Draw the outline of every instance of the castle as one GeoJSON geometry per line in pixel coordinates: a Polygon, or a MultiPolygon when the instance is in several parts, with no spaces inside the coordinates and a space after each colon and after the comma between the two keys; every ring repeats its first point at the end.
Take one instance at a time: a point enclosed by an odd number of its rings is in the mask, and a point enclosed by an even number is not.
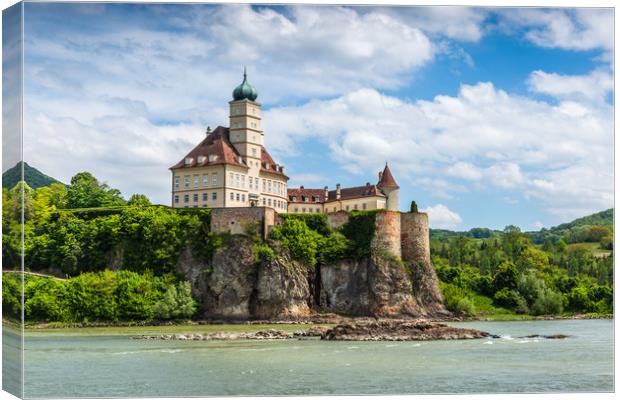
{"type": "Polygon", "coordinates": [[[261,104],[255,102],[259,94],[249,82],[244,68],[243,82],[232,91],[233,100],[229,101],[229,128],[219,126],[213,130],[207,128],[206,137],[180,161],[170,168],[172,175],[172,207],[208,207],[212,209],[254,207],[268,207],[279,213],[328,213],[342,211],[384,209],[399,211],[399,188],[387,164],[379,176],[378,183],[355,187],[343,188],[338,183],[335,190],[322,189],[288,188],[288,178],[284,172],[284,166],[276,163],[264,146],[264,133],[261,126],[261,104]]]}

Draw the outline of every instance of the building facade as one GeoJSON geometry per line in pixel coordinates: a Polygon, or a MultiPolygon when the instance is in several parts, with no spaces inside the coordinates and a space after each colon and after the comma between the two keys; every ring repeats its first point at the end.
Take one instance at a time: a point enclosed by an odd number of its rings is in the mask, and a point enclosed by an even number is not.
{"type": "Polygon", "coordinates": [[[322,189],[313,189],[304,187],[288,189],[288,213],[329,213],[343,211],[385,209],[398,212],[399,206],[399,188],[386,162],[385,168],[380,172],[377,184],[367,183],[363,186],[343,188],[338,183],[335,190],[329,190],[327,186],[322,189]]]}
{"type": "Polygon", "coordinates": [[[198,207],[221,208],[263,206],[272,208],[279,212],[287,212],[287,186],[288,178],[284,172],[284,167],[276,163],[264,147],[264,135],[261,125],[261,105],[255,101],[258,95],[254,87],[248,83],[245,71],[243,81],[233,92],[233,100],[229,102],[229,128],[219,126],[213,130],[207,129],[206,138],[170,169],[172,173],[172,207],[198,207]]]}

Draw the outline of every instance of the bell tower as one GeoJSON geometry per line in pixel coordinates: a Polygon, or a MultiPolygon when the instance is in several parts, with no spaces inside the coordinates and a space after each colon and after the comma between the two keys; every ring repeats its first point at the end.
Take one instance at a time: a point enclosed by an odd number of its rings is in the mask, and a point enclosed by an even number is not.
{"type": "Polygon", "coordinates": [[[255,101],[258,95],[256,90],[247,80],[247,73],[244,66],[243,82],[233,90],[233,100],[229,102],[230,109],[229,118],[230,141],[252,169],[254,165],[260,170],[261,156],[261,152],[263,144],[263,133],[261,123],[261,105],[255,101]]]}

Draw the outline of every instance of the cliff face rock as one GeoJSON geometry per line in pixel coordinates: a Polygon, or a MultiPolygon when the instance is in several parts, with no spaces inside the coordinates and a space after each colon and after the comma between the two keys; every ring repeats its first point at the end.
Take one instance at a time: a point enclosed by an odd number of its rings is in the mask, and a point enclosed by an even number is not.
{"type": "Polygon", "coordinates": [[[256,318],[289,318],[306,317],[310,315],[309,300],[311,296],[308,280],[308,268],[304,265],[291,259],[287,252],[280,251],[281,256],[271,261],[261,263],[258,267],[255,295],[252,301],[252,315],[256,318]]]}
{"type": "Polygon", "coordinates": [[[430,262],[405,262],[411,272],[413,288],[413,293],[421,314],[427,316],[447,316],[452,314],[445,308],[444,300],[439,287],[439,283],[434,266],[430,262]]]}
{"type": "Polygon", "coordinates": [[[403,267],[395,261],[376,256],[357,261],[344,260],[334,264],[322,266],[320,270],[321,287],[320,306],[322,311],[341,313],[353,315],[392,316],[406,315],[411,316],[419,315],[413,294],[411,281],[403,267]]]}
{"type": "Polygon", "coordinates": [[[250,239],[243,236],[234,236],[223,246],[214,253],[210,267],[210,271],[205,278],[205,291],[202,297],[205,314],[209,316],[232,318],[247,319],[251,317],[250,306],[251,299],[257,279],[257,269],[250,239]]]}

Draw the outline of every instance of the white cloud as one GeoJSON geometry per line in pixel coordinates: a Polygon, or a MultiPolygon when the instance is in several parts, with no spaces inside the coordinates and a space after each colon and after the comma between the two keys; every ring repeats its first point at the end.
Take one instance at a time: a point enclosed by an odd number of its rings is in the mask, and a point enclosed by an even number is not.
{"type": "Polygon", "coordinates": [[[334,99],[310,102],[300,106],[275,108],[268,111],[264,117],[268,144],[275,152],[290,153],[296,142],[312,137],[328,143],[334,161],[353,174],[361,174],[388,160],[400,183],[425,190],[428,195],[443,199],[452,198],[455,192],[493,188],[510,193],[511,198],[522,196],[539,200],[550,212],[567,217],[575,217],[613,205],[613,114],[611,105],[600,102],[561,101],[555,104],[510,94],[496,88],[490,82],[473,85],[463,85],[457,96],[437,96],[431,101],[406,102],[370,89],[358,90],[334,99]],[[463,186],[462,180],[475,181],[476,185],[463,186]]]}
{"type": "Polygon", "coordinates": [[[436,204],[436,205],[427,207],[423,212],[429,213],[429,224],[432,228],[451,229],[455,229],[462,223],[462,219],[459,214],[451,210],[443,204],[436,204]]]}
{"type": "Polygon", "coordinates": [[[427,7],[417,6],[415,7],[395,7],[383,8],[380,10],[404,21],[408,24],[431,34],[441,35],[459,41],[477,42],[484,35],[484,22],[490,12],[482,8],[452,6],[450,7],[427,7]]]}
{"type": "Polygon", "coordinates": [[[607,94],[613,91],[614,85],[612,73],[601,70],[596,70],[587,75],[564,75],[537,70],[531,73],[528,80],[528,84],[531,90],[536,92],[548,94],[554,97],[562,99],[569,99],[573,98],[597,101],[604,101],[607,94]]]}
{"type": "Polygon", "coordinates": [[[603,49],[609,51],[613,51],[614,37],[614,19],[613,8],[586,8],[564,9],[556,8],[552,9],[534,8],[508,8],[498,12],[509,30],[519,27],[525,30],[525,37],[537,45],[544,47],[577,50],[603,49]]]}

